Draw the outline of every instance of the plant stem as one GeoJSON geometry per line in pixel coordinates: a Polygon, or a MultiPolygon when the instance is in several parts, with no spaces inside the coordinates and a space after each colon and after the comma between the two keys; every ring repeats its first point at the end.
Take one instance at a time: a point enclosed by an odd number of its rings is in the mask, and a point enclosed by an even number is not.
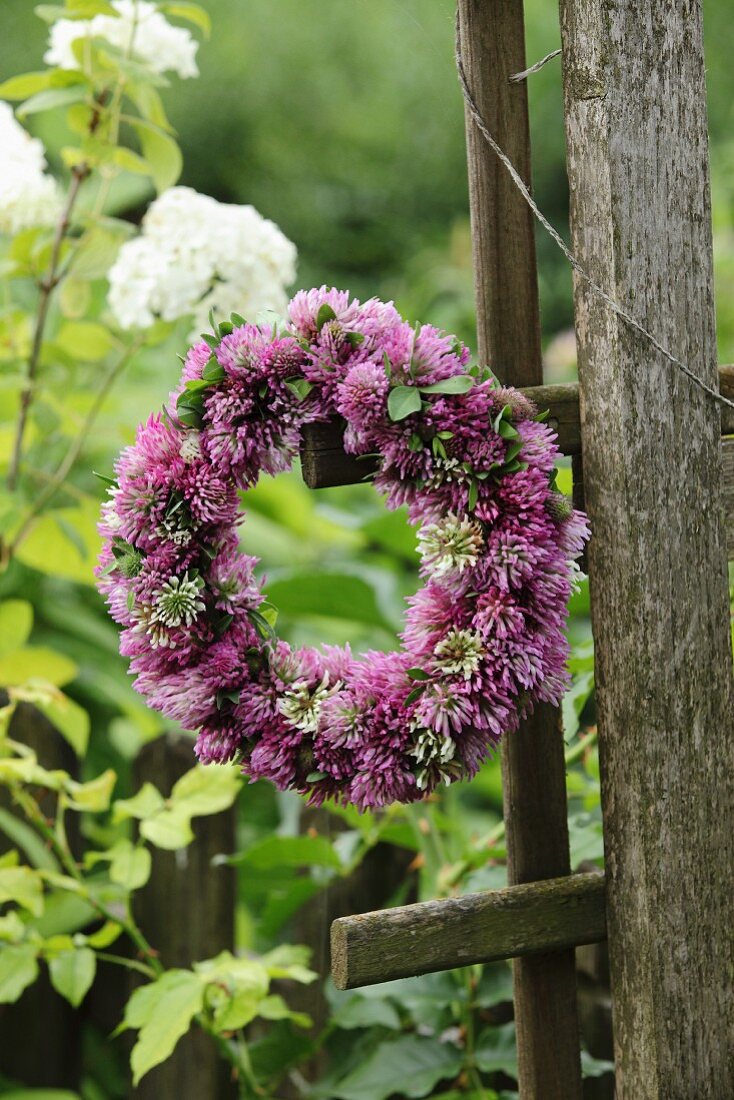
{"type": "Polygon", "coordinates": [[[8,557],[12,556],[31,529],[34,520],[60,489],[80,454],[89,433],[114,383],[141,346],[142,338],[131,345],[109,371],[86,417],[78,435],[73,440],[60,464],[46,485],[36,497],[28,514],[7,550],[8,557]]]}
{"type": "Polygon", "coordinates": [[[134,971],[143,975],[150,980],[155,980],[157,975],[153,969],[145,964],[133,959],[129,959],[109,953],[95,949],[95,953],[98,959],[134,971]]]}
{"type": "MultiPolygon", "coordinates": [[[[584,753],[597,742],[597,731],[595,726],[586,736],[581,738],[564,756],[565,766],[570,767],[584,757],[584,753]]],[[[457,864],[443,882],[444,889],[448,890],[457,886],[464,876],[474,869],[475,863],[471,860],[463,860],[457,864]]],[[[506,827],[505,822],[501,821],[480,840],[477,845],[478,850],[490,849],[505,837],[506,827]]]]}
{"type": "Polygon", "coordinates": [[[17,483],[25,432],[34,390],[52,293],[58,284],[58,270],[62,246],[71,223],[71,218],[82,184],[90,172],[86,164],[80,164],[73,169],[68,195],[55,231],[49,267],[40,284],[40,294],[31,350],[26,369],[25,384],[20,396],[20,405],[16,435],[7,480],[8,489],[13,491],[17,483]]]}
{"type": "Polygon", "coordinates": [[[143,957],[148,960],[149,967],[157,977],[164,973],[164,968],[158,959],[156,953],[134,920],[128,907],[124,916],[119,915],[90,893],[71,851],[60,842],[54,831],[47,823],[42,812],[33,798],[24,791],[16,788],[12,792],[13,799],[21,808],[29,821],[47,842],[63,867],[73,880],[84,888],[81,893],[85,900],[105,919],[118,925],[128,937],[143,957]]]}

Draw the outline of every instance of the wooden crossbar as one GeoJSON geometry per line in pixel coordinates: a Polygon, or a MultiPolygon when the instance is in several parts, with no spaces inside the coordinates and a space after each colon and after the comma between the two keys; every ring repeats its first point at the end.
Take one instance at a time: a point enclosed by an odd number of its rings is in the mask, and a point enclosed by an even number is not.
{"type": "Polygon", "coordinates": [[[605,900],[605,875],[600,871],[513,886],[500,890],[414,904],[337,919],[331,926],[332,977],[338,989],[348,989],[478,963],[485,963],[602,942],[606,937],[605,900]]]}
{"type": "MultiPolygon", "coordinates": [[[[310,425],[306,428],[301,452],[302,472],[305,483],[312,489],[359,483],[376,470],[375,459],[360,459],[344,452],[342,425],[337,419],[327,423],[310,425]]],[[[578,384],[571,383],[526,388],[522,391],[535,402],[539,409],[550,409],[549,423],[557,433],[560,452],[577,460],[581,451],[581,433],[578,384]]],[[[726,520],[727,547],[729,560],[734,560],[734,438],[725,438],[722,443],[723,487],[723,503],[726,520]]],[[[719,367],[720,390],[724,395],[734,399],[734,365],[719,367]]],[[[734,436],[734,412],[725,407],[722,412],[722,436],[734,436]]],[[[583,507],[582,492],[576,492],[574,502],[583,507]]]]}

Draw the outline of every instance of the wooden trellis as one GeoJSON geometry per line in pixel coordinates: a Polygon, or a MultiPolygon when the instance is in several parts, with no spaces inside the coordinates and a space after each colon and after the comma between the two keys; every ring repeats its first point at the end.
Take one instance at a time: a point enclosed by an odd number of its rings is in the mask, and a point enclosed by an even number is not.
{"type": "MultiPolygon", "coordinates": [[[[617,1095],[622,1100],[730,1100],[734,1093],[733,943],[730,909],[734,896],[734,717],[725,548],[734,560],[734,439],[734,417],[716,406],[611,313],[581,279],[575,287],[580,386],[543,387],[533,215],[469,118],[467,136],[479,354],[505,382],[527,388],[540,407],[548,407],[563,451],[574,458],[575,496],[584,496],[593,529],[589,566],[596,653],[606,875],[570,875],[562,733],[558,714],[545,707],[503,746],[503,772],[510,886],[504,890],[340,919],[332,926],[332,969],[341,989],[499,958],[513,958],[520,1083],[522,1100],[581,1100],[573,947],[608,937],[611,960],[617,1095]]],[[[643,322],[710,385],[716,381],[711,238],[701,0],[560,0],[573,248],[592,278],[643,322]]],[[[526,88],[507,79],[525,68],[523,0],[459,0],[463,64],[472,93],[488,128],[529,184],[530,150],[526,88]]],[[[362,481],[366,466],[343,454],[339,424],[309,428],[302,452],[304,479],[313,488],[362,481]]],[[[734,368],[719,369],[721,391],[734,396],[734,368]]]]}

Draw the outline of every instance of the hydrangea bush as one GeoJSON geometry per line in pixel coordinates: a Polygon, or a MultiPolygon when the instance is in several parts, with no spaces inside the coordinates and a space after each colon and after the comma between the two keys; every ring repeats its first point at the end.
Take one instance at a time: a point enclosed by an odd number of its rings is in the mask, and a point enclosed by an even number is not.
{"type": "Polygon", "coordinates": [[[25,556],[28,537],[47,518],[55,534],[54,515],[63,508],[65,524],[90,529],[89,516],[68,493],[70,481],[88,489],[91,462],[80,462],[89,437],[114,385],[142,349],[160,344],[188,322],[199,332],[210,309],[283,310],[295,272],[295,248],[279,229],[250,206],[225,205],[177,184],[182,158],[161,97],[171,77],[196,78],[198,43],[190,28],[209,33],[209,15],[194,3],[170,0],[65,0],[63,6],[41,5],[37,13],[50,24],[45,69],[12,77],[0,85],[0,143],[4,152],[0,188],[0,360],[9,368],[2,399],[14,424],[9,430],[10,455],[0,497],[0,563],[25,556]],[[62,116],[72,140],[60,150],[64,178],[57,181],[47,168],[44,146],[21,125],[39,115],[62,116]],[[157,192],[139,231],[115,213],[126,190],[136,204],[157,192]],[[4,100],[18,102],[16,112],[4,100]]]}
{"type": "Polygon", "coordinates": [[[100,584],[115,619],[123,626],[122,653],[131,658],[137,688],[157,710],[199,731],[196,750],[202,762],[240,761],[247,774],[308,795],[313,804],[331,797],[362,809],[423,798],[440,784],[473,776],[497,742],[540,702],[559,703],[567,685],[565,615],[587,523],[555,489],[556,437],[522,393],[499,386],[489,370],[470,368],[467,347],[429,325],[411,327],[388,302],[351,300],[348,293],[323,288],[295,295],[284,327],[248,324],[237,314],[188,351],[180,386],[163,413],[142,424],[135,444],[122,455],[104,517],[100,584]],[[273,614],[255,572],[257,560],[238,550],[239,494],[255,485],[261,475],[288,470],[297,454],[303,426],[338,415],[345,421],[345,448],[354,455],[380,457],[375,483],[391,510],[406,504],[411,522],[418,525],[424,587],[410,600],[399,652],[353,656],[348,647],[292,648],[273,634],[273,614]]]}

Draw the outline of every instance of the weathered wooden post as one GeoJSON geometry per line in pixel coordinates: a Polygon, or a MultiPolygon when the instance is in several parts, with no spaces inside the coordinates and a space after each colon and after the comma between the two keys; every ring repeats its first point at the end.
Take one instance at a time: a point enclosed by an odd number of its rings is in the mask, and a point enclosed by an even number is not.
{"type": "MultiPolygon", "coordinates": [[[[543,380],[533,216],[502,165],[467,112],[467,145],[477,312],[479,355],[505,383],[517,386],[539,386],[543,380]]],[[[509,883],[518,884],[570,873],[563,737],[558,711],[543,706],[503,746],[503,785],[508,844],[509,883]]],[[[574,954],[570,951],[516,960],[513,966],[521,1097],[549,1100],[576,1100],[581,1094],[574,954]]],[[[459,0],[461,58],[468,85],[487,127],[530,185],[530,143],[526,86],[509,82],[509,77],[525,68],[523,0],[459,0]]]]}
{"type": "MultiPolygon", "coordinates": [[[[194,962],[217,955],[222,950],[233,950],[236,897],[236,884],[233,867],[212,865],[215,855],[232,852],[235,847],[236,807],[231,807],[223,812],[197,819],[194,824],[195,839],[189,847],[176,851],[153,850],[152,874],[148,883],[137,895],[135,901],[136,915],[148,939],[161,954],[165,967],[188,967],[194,962]]],[[[194,1029],[182,1039],[171,1057],[144,1077],[131,1094],[138,1100],[157,1100],[161,1097],[231,1098],[237,1095],[237,1088],[212,1039],[199,1029],[194,1029]]],[[[139,784],[149,780],[167,795],[175,782],[192,767],[192,741],[183,735],[167,734],[145,746],[135,762],[135,776],[139,784]]]]}
{"type": "MultiPolygon", "coordinates": [[[[734,936],[731,929],[734,888],[734,713],[724,530],[722,521],[719,408],[576,279],[576,309],[585,492],[593,533],[589,559],[596,658],[606,855],[608,923],[617,1067],[617,1095],[622,1100],[726,1100],[734,1095],[734,936]]],[[[710,385],[717,381],[701,0],[615,0],[561,0],[567,130],[574,250],[592,277],[710,385]]]]}

